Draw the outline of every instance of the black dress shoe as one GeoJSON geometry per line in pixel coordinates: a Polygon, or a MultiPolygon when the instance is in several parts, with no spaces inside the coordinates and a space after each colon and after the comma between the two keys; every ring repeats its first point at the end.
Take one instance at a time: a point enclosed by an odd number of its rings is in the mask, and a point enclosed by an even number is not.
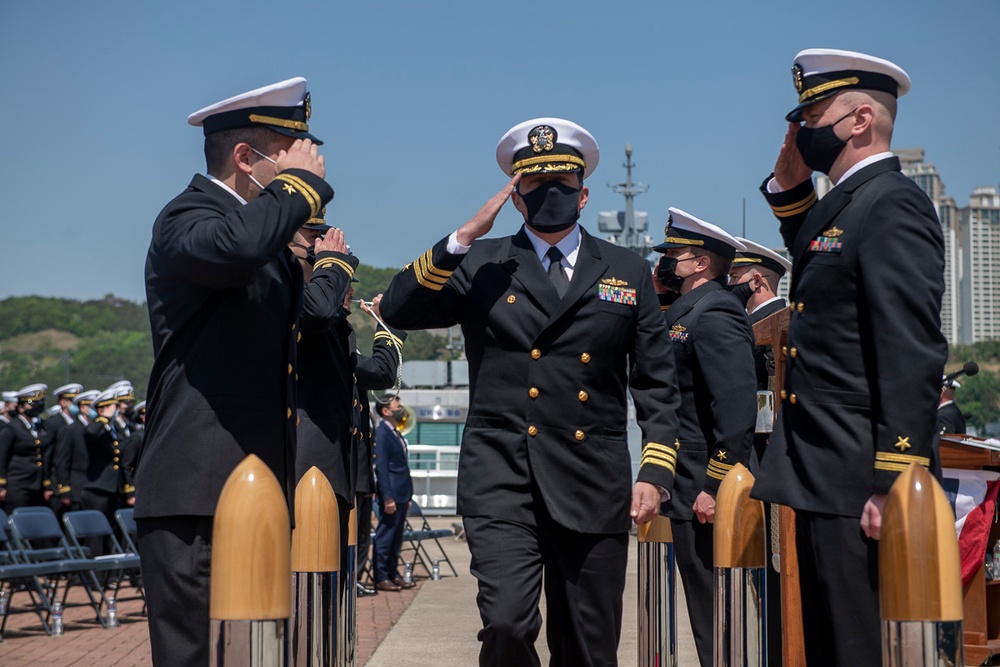
{"type": "Polygon", "coordinates": [[[412,582],[406,583],[401,577],[397,577],[393,583],[397,586],[402,589],[410,589],[414,588],[416,584],[412,582]]]}
{"type": "Polygon", "coordinates": [[[402,588],[391,581],[385,580],[386,581],[377,582],[375,587],[377,591],[381,591],[398,592],[402,588]]]}
{"type": "Polygon", "coordinates": [[[379,593],[375,588],[367,586],[365,584],[358,582],[357,585],[357,593],[358,597],[373,596],[377,595],[379,593]]]}

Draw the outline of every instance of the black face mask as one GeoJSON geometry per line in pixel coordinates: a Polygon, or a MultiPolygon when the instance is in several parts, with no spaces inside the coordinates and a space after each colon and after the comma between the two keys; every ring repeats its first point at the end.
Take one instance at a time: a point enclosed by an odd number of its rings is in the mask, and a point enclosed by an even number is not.
{"type": "Polygon", "coordinates": [[[315,246],[306,246],[307,254],[305,260],[311,266],[315,265],[316,259],[315,246]]]}
{"type": "Polygon", "coordinates": [[[519,193],[527,209],[527,215],[526,224],[535,230],[543,233],[556,232],[567,229],[577,222],[580,215],[579,206],[581,188],[574,188],[558,181],[547,181],[534,190],[528,193],[519,193]]]}
{"type": "Polygon", "coordinates": [[[812,128],[801,126],[796,137],[796,145],[806,165],[813,170],[828,174],[837,158],[848,143],[844,140],[840,139],[834,131],[834,126],[854,113],[855,109],[836,121],[825,126],[812,128]]]}
{"type": "Polygon", "coordinates": [[[37,417],[44,411],[45,407],[44,403],[34,403],[29,407],[25,410],[24,414],[29,418],[33,418],[37,417]]]}
{"type": "Polygon", "coordinates": [[[403,419],[406,413],[404,409],[400,408],[401,409],[394,410],[390,413],[394,421],[398,423],[403,419]]]}
{"type": "Polygon", "coordinates": [[[657,278],[662,285],[667,289],[674,292],[679,292],[684,281],[683,277],[676,275],[675,270],[678,262],[677,258],[663,256],[660,260],[657,269],[657,278]]]}
{"type": "Polygon", "coordinates": [[[738,299],[745,309],[754,291],[751,284],[753,280],[750,280],[745,282],[734,285],[728,285],[726,289],[738,299]]]}

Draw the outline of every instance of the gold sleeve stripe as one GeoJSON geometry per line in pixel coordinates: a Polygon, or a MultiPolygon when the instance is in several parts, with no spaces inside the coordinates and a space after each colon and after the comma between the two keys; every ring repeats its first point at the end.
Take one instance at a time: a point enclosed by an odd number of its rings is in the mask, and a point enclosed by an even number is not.
{"type": "Polygon", "coordinates": [[[876,461],[873,467],[877,470],[883,470],[897,472],[904,472],[909,466],[909,464],[899,463],[893,463],[876,461]]]}
{"type": "Polygon", "coordinates": [[[646,443],[645,449],[652,449],[661,451],[676,455],[677,448],[672,446],[650,441],[646,443]]]}
{"type": "Polygon", "coordinates": [[[374,339],[377,340],[381,338],[387,339],[390,341],[395,342],[395,345],[402,346],[403,342],[400,338],[386,331],[380,331],[375,334],[374,339]]]}
{"type": "Polygon", "coordinates": [[[676,457],[662,454],[658,452],[649,451],[643,454],[641,458],[641,463],[650,460],[662,461],[669,465],[672,469],[676,464],[676,457]]]}
{"type": "Polygon", "coordinates": [[[415,276],[420,285],[434,291],[440,291],[452,274],[452,271],[446,271],[436,268],[431,261],[432,254],[432,250],[428,250],[415,261],[413,265],[415,276]]]}
{"type": "Polygon", "coordinates": [[[6,485],[7,483],[7,479],[5,478],[0,478],[0,485],[6,485]]]}
{"type": "Polygon", "coordinates": [[[676,463],[671,460],[666,460],[650,454],[651,455],[644,455],[641,460],[640,466],[650,465],[654,465],[666,468],[672,472],[675,472],[676,468],[676,463]]]}
{"type": "Polygon", "coordinates": [[[315,190],[299,177],[283,172],[274,177],[275,179],[289,184],[298,188],[300,193],[306,199],[310,206],[311,210],[310,218],[316,217],[322,207],[321,199],[319,195],[315,190]]]}
{"type": "Polygon", "coordinates": [[[333,257],[327,257],[316,262],[313,268],[314,271],[334,266],[336,266],[344,270],[349,276],[353,276],[354,270],[350,264],[344,260],[333,257]]]}
{"type": "Polygon", "coordinates": [[[427,281],[442,285],[443,286],[447,281],[450,276],[443,276],[429,269],[423,256],[417,260],[416,268],[427,281]]]}
{"type": "Polygon", "coordinates": [[[785,206],[772,206],[773,213],[778,217],[789,217],[798,215],[810,209],[817,202],[817,196],[814,190],[809,196],[797,203],[785,206]]]}
{"type": "Polygon", "coordinates": [[[418,259],[428,274],[442,278],[447,279],[452,275],[453,271],[447,271],[434,266],[433,261],[433,250],[431,249],[426,252],[418,259]]]}
{"type": "Polygon", "coordinates": [[[875,459],[877,461],[894,462],[907,464],[915,462],[927,467],[930,465],[930,458],[891,452],[876,452],[875,459]]]}
{"type": "Polygon", "coordinates": [[[716,471],[711,468],[707,469],[707,475],[715,479],[723,480],[726,474],[721,472],[716,471]]]}
{"type": "Polygon", "coordinates": [[[60,494],[62,494],[69,493],[71,490],[71,486],[59,485],[58,490],[60,494]]]}
{"type": "Polygon", "coordinates": [[[719,462],[713,459],[714,460],[709,460],[708,465],[709,468],[714,468],[718,469],[722,471],[727,471],[731,469],[733,465],[719,462]]]}

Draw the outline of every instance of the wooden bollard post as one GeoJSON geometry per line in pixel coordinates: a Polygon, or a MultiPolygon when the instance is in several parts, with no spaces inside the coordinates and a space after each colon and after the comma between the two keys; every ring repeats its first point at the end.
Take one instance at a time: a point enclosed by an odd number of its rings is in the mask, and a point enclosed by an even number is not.
{"type": "Polygon", "coordinates": [[[295,667],[335,667],[337,655],[338,579],[340,567],[340,530],[337,499],[329,482],[319,469],[313,465],[297,484],[295,495],[295,528],[292,533],[291,560],[293,600],[290,643],[292,663],[295,667]]]}
{"type": "Polygon", "coordinates": [[[221,493],[214,516],[210,595],[211,643],[210,666],[215,667],[284,667],[287,655],[287,625],[290,614],[290,525],[286,499],[275,476],[263,461],[255,455],[248,455],[231,473],[221,493]]]}
{"type": "Polygon", "coordinates": [[[670,519],[664,516],[657,516],[651,522],[638,526],[638,667],[677,667],[677,634],[675,604],[675,579],[674,554],[670,519]]]}
{"type": "Polygon", "coordinates": [[[338,627],[339,635],[338,667],[355,667],[356,634],[357,616],[356,612],[357,590],[357,533],[358,529],[357,516],[357,505],[351,509],[349,516],[346,562],[342,568],[343,588],[340,600],[340,611],[338,627]]]}
{"type": "Polygon", "coordinates": [[[963,602],[959,553],[955,528],[955,517],[941,487],[927,469],[912,462],[893,484],[883,511],[879,555],[880,601],[882,623],[883,667],[919,667],[964,665],[963,602]]]}
{"type": "Polygon", "coordinates": [[[714,533],[715,597],[715,645],[714,666],[719,667],[751,667],[766,664],[767,647],[766,626],[766,560],[763,503],[749,497],[755,478],[744,465],[737,463],[727,474],[720,485],[716,502],[714,533]]]}

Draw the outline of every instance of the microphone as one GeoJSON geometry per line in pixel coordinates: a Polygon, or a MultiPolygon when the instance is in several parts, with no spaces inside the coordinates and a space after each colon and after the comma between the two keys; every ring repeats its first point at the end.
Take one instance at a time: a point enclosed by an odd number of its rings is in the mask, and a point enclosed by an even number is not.
{"type": "Polygon", "coordinates": [[[952,381],[963,375],[969,376],[970,377],[976,375],[979,371],[979,367],[977,363],[973,361],[969,361],[964,364],[962,368],[958,370],[948,374],[944,377],[943,384],[946,387],[950,385],[952,381]]]}

